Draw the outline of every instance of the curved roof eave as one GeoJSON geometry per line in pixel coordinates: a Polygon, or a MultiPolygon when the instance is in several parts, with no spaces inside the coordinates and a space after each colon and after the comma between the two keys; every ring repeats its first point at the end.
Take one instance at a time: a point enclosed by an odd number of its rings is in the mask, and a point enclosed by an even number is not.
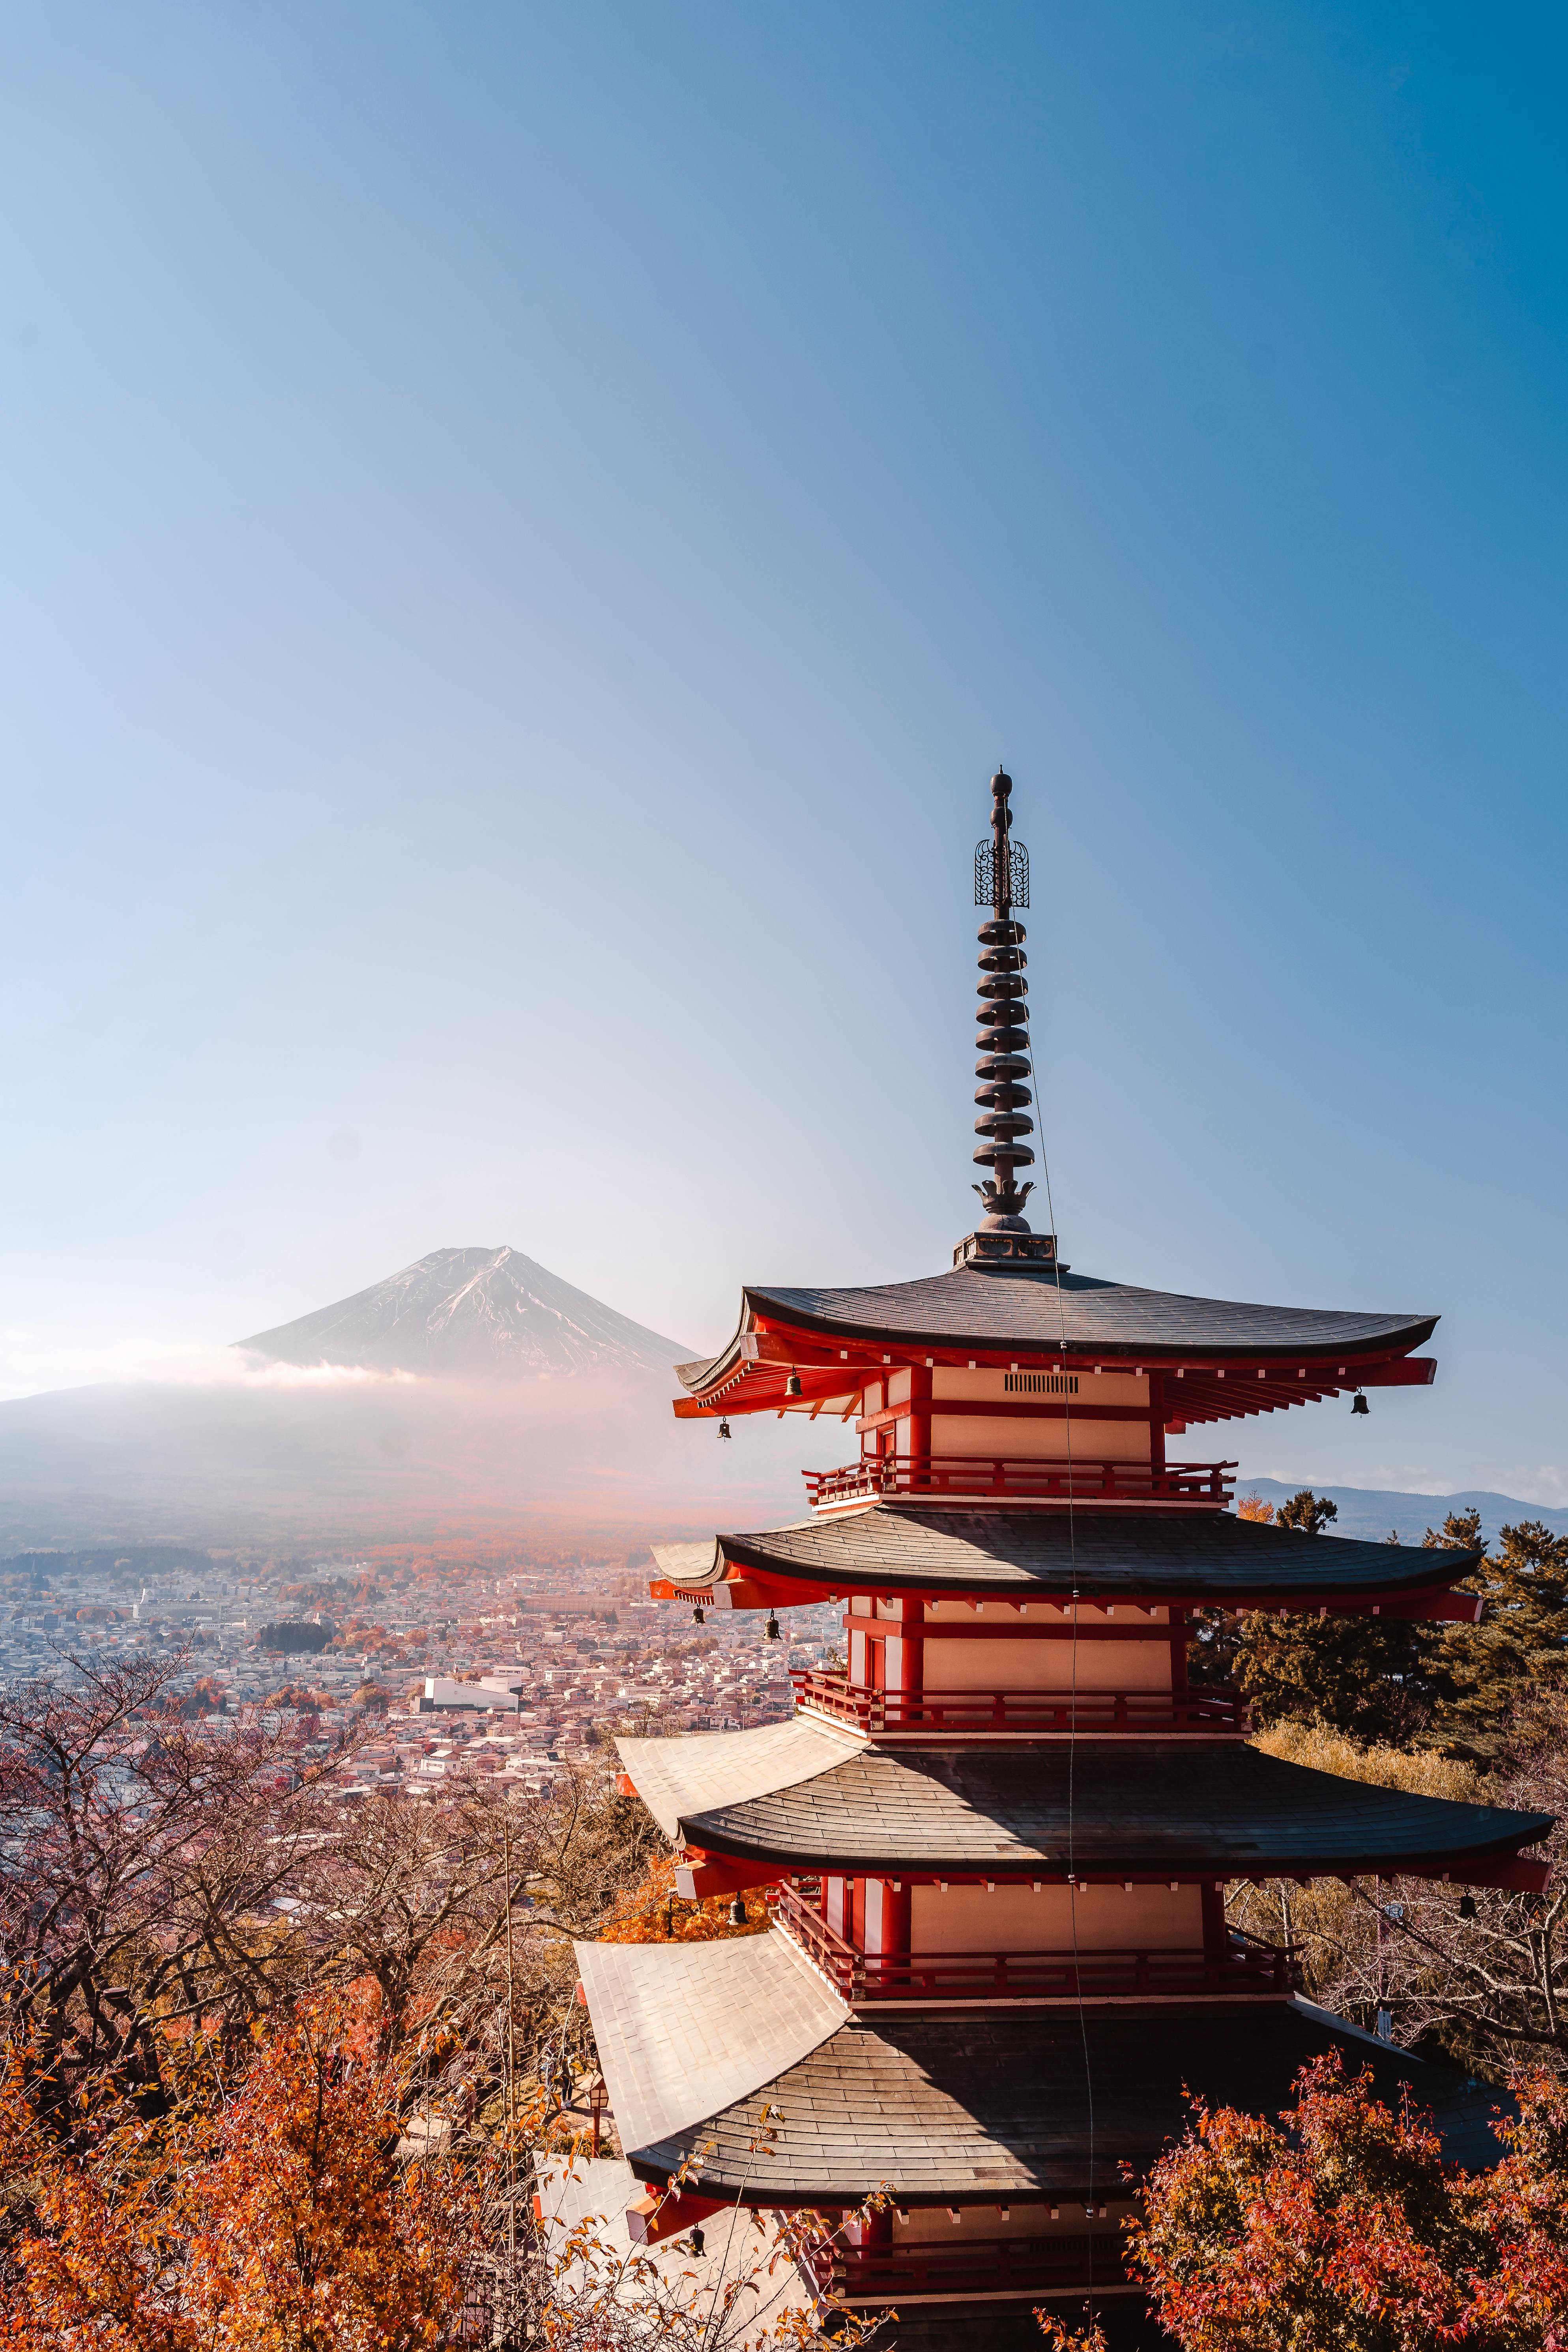
{"type": "Polygon", "coordinates": [[[1172,1596],[1194,1603],[1257,1607],[1302,1591],[1359,1600],[1438,1588],[1475,1572],[1484,1552],[1368,1542],[1348,1537],[1311,1536],[1219,1512],[1166,1513],[1114,1509],[968,1510],[879,1500],[867,1508],[758,1532],[721,1535],[716,1548],[725,1561],[757,1572],[840,1590],[965,1591],[1035,1597],[1078,1588],[1084,1599],[1172,1596]]]}
{"type": "MultiPolygon", "coordinates": [[[[1033,1751],[894,1752],[864,1747],[799,1780],[784,1778],[793,1761],[779,1751],[780,1784],[679,1811],[679,1833],[702,1850],[792,1871],[949,1873],[954,1876],[1063,1872],[1070,1859],[1079,1874],[1334,1875],[1384,1870],[1462,1868],[1462,1862],[1511,1857],[1550,1833],[1552,1816],[1405,1792],[1274,1758],[1239,1740],[1181,1751],[1152,1738],[1096,1744],[1092,1772],[1073,1771],[1065,1746],[1033,1751]]],[[[705,1758],[692,1792],[712,1780],[720,1758],[705,1758]]]]}
{"type": "Polygon", "coordinates": [[[858,2016],[729,2107],[651,2144],[622,2135],[632,2170],[644,2179],[665,2179],[685,2161],[700,2158],[702,2194],[767,2205],[846,2205],[890,2182],[902,2207],[1081,2194],[1125,2196],[1121,2166],[1142,2169],[1183,2127],[1190,2095],[1267,2116],[1285,2105],[1301,2064],[1333,2047],[1373,2073],[1377,2097],[1394,2105],[1405,2085],[1435,2120],[1449,2158],[1473,2167],[1496,2162],[1502,2151],[1493,2127],[1496,2089],[1370,2037],[1331,2014],[1293,2000],[1239,2007],[1217,2001],[1155,2011],[1137,2009],[858,2016]],[[764,2100],[771,2115],[767,2163],[758,2174],[756,2117],[764,2100]]]}
{"type": "Polygon", "coordinates": [[[877,1347],[963,1349],[1093,1349],[1108,1357],[1132,1355],[1146,1360],[1271,1357],[1319,1362],[1336,1355],[1407,1354],[1431,1338],[1436,1315],[1289,1307],[1200,1297],[1064,1272],[1015,1265],[1002,1268],[963,1267],[908,1283],[846,1288],[744,1286],[741,1318],[731,1339],[710,1359],[677,1365],[677,1376],[690,1393],[709,1390],[742,1367],[742,1341],[759,1318],[837,1339],[854,1337],[877,1347]]]}

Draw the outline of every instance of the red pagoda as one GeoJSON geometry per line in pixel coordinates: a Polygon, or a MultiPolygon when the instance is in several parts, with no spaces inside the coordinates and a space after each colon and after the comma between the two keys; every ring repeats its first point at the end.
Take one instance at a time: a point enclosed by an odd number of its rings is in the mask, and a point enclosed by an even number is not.
{"type": "Polygon", "coordinates": [[[1033,1097],[1024,928],[1028,859],[1011,834],[1010,780],[999,772],[975,871],[981,950],[977,1118],[984,1215],[941,1275],[869,1288],[746,1287],[737,1333],[711,1360],[679,1367],[678,1416],[710,1422],[758,1412],[854,1420],[860,1451],[846,1466],[806,1475],[811,1515],[792,1526],[660,1550],[655,1598],[768,1613],[826,1600],[844,1606],[845,1670],[795,1673],[794,1718],[751,1731],[620,1743],[627,1778],[679,1849],[688,1895],[769,1893],[767,1933],[703,1945],[579,1945],[584,1988],[626,2157],[654,2192],[695,2160],[700,2177],[647,2228],[668,2235],[725,2203],[849,2213],[883,2184],[895,2201],[823,2246],[811,2284],[858,2307],[897,2306],[899,2347],[1036,2344],[1029,2307],[1094,2308],[1136,2341],[1142,2305],[1118,2253],[1138,2174],[1183,2126],[1187,2087],[1214,2103],[1277,2112],[1305,2060],[1337,2046],[1391,2098],[1407,2084],[1462,2161],[1495,2159],[1491,2093],[1301,2000],[1288,1956],[1226,1926],[1227,1882],[1398,1874],[1539,1890],[1545,1866],[1523,1856],[1548,1817],[1413,1796],[1282,1762],[1253,1748],[1240,1696],[1188,1683],[1194,1612],[1268,1611],[1473,1621],[1480,1603],[1455,1588],[1481,1555],[1300,1534],[1232,1514],[1232,1463],[1170,1459],[1168,1442],[1210,1423],[1433,1379],[1432,1315],[1285,1308],[1178,1296],[1073,1272],[1026,1219],[1033,1097]]]}

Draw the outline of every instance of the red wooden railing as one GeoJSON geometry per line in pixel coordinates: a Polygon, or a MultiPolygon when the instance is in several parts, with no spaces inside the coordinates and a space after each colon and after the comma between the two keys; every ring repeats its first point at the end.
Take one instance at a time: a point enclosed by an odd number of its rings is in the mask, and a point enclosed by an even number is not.
{"type": "Polygon", "coordinates": [[[1011,1500],[1187,1503],[1223,1508],[1229,1500],[1237,1464],[1173,1464],[1158,1470],[1147,1463],[1076,1460],[1072,1464],[1026,1457],[994,1458],[953,1455],[876,1456],[825,1472],[803,1471],[813,1507],[889,1495],[994,1496],[1011,1500]]]}
{"type": "Polygon", "coordinates": [[[1090,2238],[1086,2234],[1007,2238],[957,2236],[951,2245],[937,2240],[859,2247],[830,2241],[808,2249],[805,2257],[820,2293],[831,2292],[847,2304],[874,2303],[926,2295],[946,2298],[1015,2293],[1020,2295],[1080,2284],[1089,2278],[1100,2291],[1126,2283],[1120,2229],[1109,2222],[1090,2238]]]}
{"type": "Polygon", "coordinates": [[[1047,1999],[1146,1995],[1174,1997],[1247,1994],[1286,1997],[1301,1983],[1300,1969],[1284,1951],[1230,1928],[1225,1953],[1212,1956],[1200,1948],[1168,1950],[1121,1949],[935,1954],[864,1953],[830,1927],[808,1894],[785,1879],[774,1895],[774,1916],[848,2002],[921,1999],[983,2001],[998,1997],[1047,1999]]]}
{"type": "MultiPolygon", "coordinates": [[[[825,1716],[876,1738],[936,1733],[956,1736],[1142,1733],[1247,1736],[1252,1727],[1244,1699],[1233,1690],[1207,1689],[1180,1696],[1165,1692],[1069,1692],[1034,1689],[885,1691],[850,1685],[845,1674],[793,1668],[790,1673],[797,1710],[825,1716]]],[[[897,1631],[876,1621],[876,1631],[897,1631]]]]}

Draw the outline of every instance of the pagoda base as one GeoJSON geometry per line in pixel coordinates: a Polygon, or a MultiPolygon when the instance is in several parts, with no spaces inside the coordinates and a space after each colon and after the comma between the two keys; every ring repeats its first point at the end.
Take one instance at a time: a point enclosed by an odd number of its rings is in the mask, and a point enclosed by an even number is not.
{"type": "Polygon", "coordinates": [[[977,1230],[966,1235],[953,1250],[953,1267],[991,1264],[1008,1265],[1028,1262],[1052,1266],[1062,1272],[1070,1270],[1057,1260],[1057,1240],[1055,1234],[1035,1234],[1028,1231],[977,1230]]]}

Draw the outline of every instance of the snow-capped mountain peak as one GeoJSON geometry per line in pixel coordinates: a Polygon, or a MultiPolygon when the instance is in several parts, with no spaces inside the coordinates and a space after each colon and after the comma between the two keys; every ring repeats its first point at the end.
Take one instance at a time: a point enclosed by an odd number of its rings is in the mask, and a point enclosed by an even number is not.
{"type": "Polygon", "coordinates": [[[635,1323],[509,1246],[439,1249],[359,1294],[236,1343],[249,1353],[300,1365],[329,1363],[474,1380],[556,1375],[592,1370],[668,1370],[675,1361],[690,1360],[690,1350],[635,1323]]]}

